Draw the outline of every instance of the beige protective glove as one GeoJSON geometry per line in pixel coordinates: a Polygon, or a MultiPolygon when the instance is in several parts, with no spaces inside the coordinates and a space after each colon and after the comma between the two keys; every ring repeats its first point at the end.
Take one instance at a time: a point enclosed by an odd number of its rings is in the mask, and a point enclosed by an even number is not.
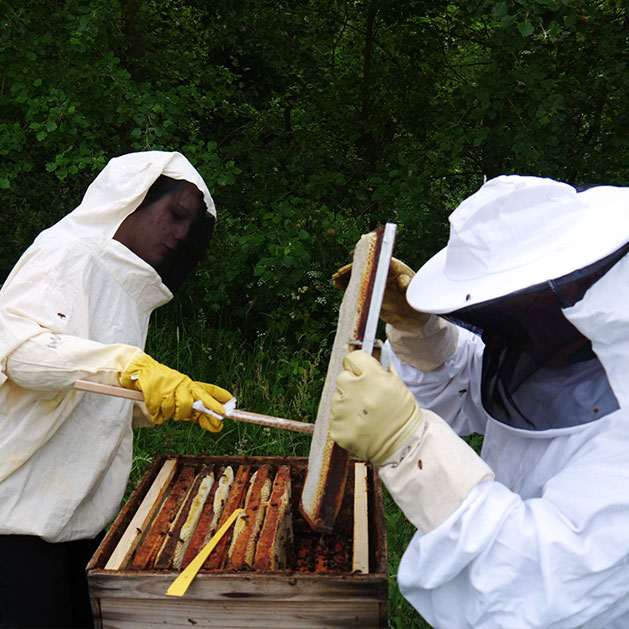
{"type": "Polygon", "coordinates": [[[397,375],[392,366],[387,372],[377,360],[362,350],[356,350],[346,355],[343,361],[344,369],[336,380],[337,390],[332,400],[329,428],[330,436],[335,442],[356,456],[379,465],[383,463],[415,433],[422,421],[422,413],[413,396],[397,375]]]}
{"type": "Polygon", "coordinates": [[[221,420],[210,415],[193,410],[192,406],[195,401],[200,400],[204,406],[220,415],[225,415],[225,408],[221,405],[233,397],[231,393],[215,385],[193,381],[187,376],[156,361],[147,354],[142,354],[131,362],[119,375],[119,382],[123,387],[143,392],[145,404],[154,423],[160,424],[171,418],[177,420],[197,422],[204,429],[214,433],[220,431],[223,425],[221,420]]]}
{"type": "Polygon", "coordinates": [[[478,482],[493,479],[493,472],[481,458],[437,414],[425,409],[420,410],[413,396],[394,371],[385,371],[375,359],[364,352],[357,350],[347,355],[344,360],[345,369],[337,379],[337,391],[332,400],[329,430],[332,439],[358,457],[369,460],[380,467],[379,474],[395,501],[410,522],[424,532],[429,532],[444,522],[458,507],[478,482]]]}
{"type": "MultiPolygon", "coordinates": [[[[408,303],[406,299],[406,290],[415,273],[403,262],[393,257],[390,264],[380,314],[380,318],[385,322],[400,329],[416,328],[425,324],[431,315],[416,311],[408,303]]],[[[332,277],[335,286],[341,290],[345,290],[349,282],[352,267],[351,263],[340,268],[332,277]]]]}
{"type": "MultiPolygon", "coordinates": [[[[458,333],[456,326],[435,315],[415,311],[406,301],[406,291],[415,273],[407,265],[396,258],[392,258],[389,270],[380,314],[380,318],[387,323],[386,334],[396,356],[404,363],[408,364],[421,371],[428,372],[442,365],[446,358],[453,353],[457,345],[458,333]]],[[[346,288],[351,274],[352,264],[348,264],[339,269],[332,277],[336,287],[342,290],[346,288]]]]}

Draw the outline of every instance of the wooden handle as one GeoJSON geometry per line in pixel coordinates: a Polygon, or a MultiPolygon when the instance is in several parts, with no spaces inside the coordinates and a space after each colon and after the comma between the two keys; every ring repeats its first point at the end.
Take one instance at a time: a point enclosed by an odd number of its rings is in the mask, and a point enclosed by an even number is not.
{"type": "MultiPolygon", "coordinates": [[[[236,409],[226,416],[227,418],[244,422],[251,423],[309,434],[313,434],[314,430],[314,424],[270,416],[236,409]]],[[[82,380],[77,380],[74,384],[74,389],[140,401],[145,401],[142,392],[121,387],[82,380]]]]}
{"type": "Polygon", "coordinates": [[[310,434],[314,434],[314,424],[270,416],[236,409],[226,416],[230,419],[272,427],[310,434]]]}
{"type": "Polygon", "coordinates": [[[130,399],[144,402],[144,397],[142,392],[121,387],[82,380],[77,380],[74,384],[75,389],[117,397],[130,399]]]}

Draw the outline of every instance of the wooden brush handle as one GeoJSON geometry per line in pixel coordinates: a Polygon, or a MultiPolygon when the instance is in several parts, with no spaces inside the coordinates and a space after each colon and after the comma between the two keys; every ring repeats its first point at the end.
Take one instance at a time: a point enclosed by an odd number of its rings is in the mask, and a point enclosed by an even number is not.
{"type": "MultiPolygon", "coordinates": [[[[309,434],[313,434],[314,430],[314,424],[270,416],[236,409],[225,417],[238,421],[251,423],[309,434]]],[[[145,401],[142,392],[121,387],[82,380],[77,380],[74,384],[74,388],[79,390],[135,400],[138,401],[145,401]]]]}

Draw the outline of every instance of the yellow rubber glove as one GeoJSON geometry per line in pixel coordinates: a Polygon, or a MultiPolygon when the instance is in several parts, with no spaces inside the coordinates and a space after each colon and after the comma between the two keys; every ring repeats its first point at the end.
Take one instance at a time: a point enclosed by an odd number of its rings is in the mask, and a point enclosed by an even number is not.
{"type": "MultiPolygon", "coordinates": [[[[396,258],[392,258],[389,269],[379,318],[399,329],[412,328],[423,325],[427,322],[430,315],[416,311],[408,303],[406,299],[406,291],[409,284],[415,274],[410,267],[396,258]]],[[[335,286],[342,290],[346,290],[351,273],[352,264],[351,263],[340,268],[332,277],[335,286]]]]}
{"type": "Polygon", "coordinates": [[[343,360],[344,369],[336,380],[337,391],[332,399],[329,429],[330,437],[342,447],[361,459],[368,460],[379,466],[411,438],[423,421],[422,413],[414,397],[395,372],[392,366],[387,372],[377,360],[362,350],[357,350],[349,353],[343,360]]]}
{"type": "Polygon", "coordinates": [[[205,407],[221,415],[225,414],[223,404],[233,397],[229,392],[217,386],[193,381],[187,376],[160,363],[147,354],[142,354],[128,365],[119,375],[119,382],[123,387],[141,391],[145,399],[145,404],[154,423],[160,424],[169,419],[195,422],[209,432],[219,432],[222,428],[222,420],[192,409],[194,401],[201,400],[205,407]]]}

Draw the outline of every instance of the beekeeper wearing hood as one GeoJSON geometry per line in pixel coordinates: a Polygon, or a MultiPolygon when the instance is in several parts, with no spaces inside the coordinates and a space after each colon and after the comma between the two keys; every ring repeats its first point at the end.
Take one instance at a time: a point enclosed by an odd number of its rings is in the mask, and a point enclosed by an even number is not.
{"type": "Polygon", "coordinates": [[[398,581],[401,592],[432,626],[444,629],[629,627],[629,255],[629,188],[602,186],[579,192],[565,183],[536,177],[501,176],[487,182],[451,214],[449,243],[415,274],[399,260],[392,262],[383,310],[395,368],[385,371],[375,359],[359,350],[347,354],[332,405],[331,435],[341,446],[374,463],[397,504],[417,530],[399,565],[398,581]],[[480,458],[458,435],[484,434],[480,458]]]}
{"type": "Polygon", "coordinates": [[[89,187],[80,205],[52,227],[42,232],[19,260],[0,291],[0,551],[4,568],[0,573],[0,626],[74,627],[91,625],[91,615],[84,569],[100,535],[117,514],[132,464],[132,425],[133,401],[74,390],[73,383],[79,379],[136,389],[144,394],[145,412],[155,424],[170,419],[196,422],[209,431],[221,430],[221,420],[192,411],[192,403],[200,399],[206,407],[224,416],[223,403],[232,396],[217,386],[196,382],[156,361],[143,352],[151,311],[167,302],[208,246],[216,213],[210,193],[198,172],[181,153],[153,151],[124,155],[111,160],[89,187]]]}

